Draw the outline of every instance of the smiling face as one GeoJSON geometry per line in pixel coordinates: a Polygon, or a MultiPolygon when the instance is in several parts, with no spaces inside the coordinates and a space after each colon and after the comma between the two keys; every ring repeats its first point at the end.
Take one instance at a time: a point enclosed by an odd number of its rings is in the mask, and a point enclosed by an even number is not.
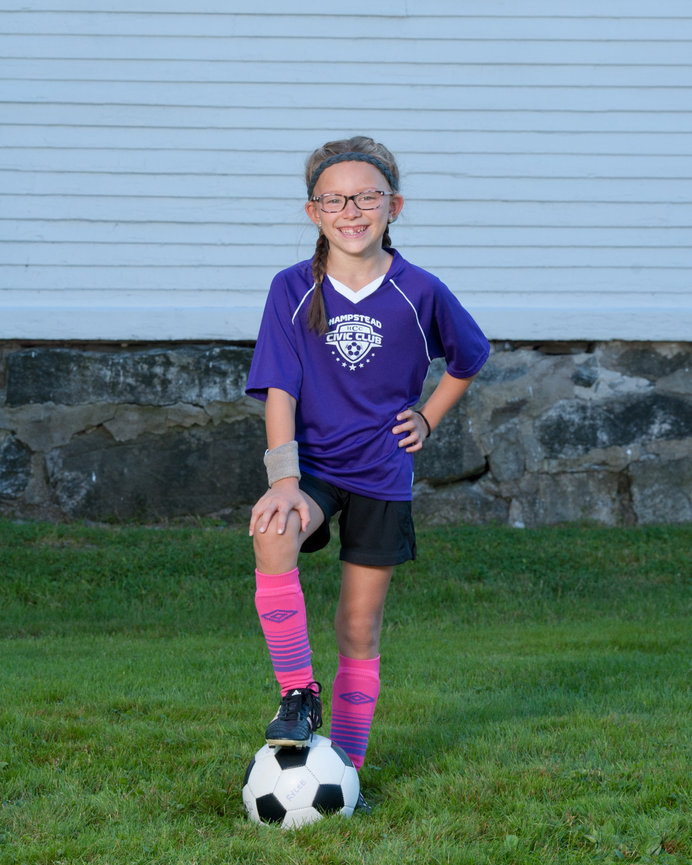
{"type": "MultiPolygon", "coordinates": [[[[317,202],[309,201],[306,205],[306,212],[312,221],[320,227],[330,244],[330,257],[339,256],[362,258],[382,255],[382,238],[390,218],[396,218],[403,207],[403,197],[397,193],[390,196],[382,196],[380,208],[372,210],[359,210],[352,200],[348,201],[345,209],[338,213],[324,213],[317,202]]],[[[317,196],[327,193],[336,193],[349,196],[368,190],[392,191],[388,182],[376,167],[366,162],[345,162],[332,165],[321,174],[312,195],[317,196]]]]}

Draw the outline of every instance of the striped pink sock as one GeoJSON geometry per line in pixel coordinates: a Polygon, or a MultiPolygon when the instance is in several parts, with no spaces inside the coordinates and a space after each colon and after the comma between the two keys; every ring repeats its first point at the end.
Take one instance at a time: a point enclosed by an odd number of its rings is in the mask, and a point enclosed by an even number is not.
{"type": "Polygon", "coordinates": [[[308,638],[305,602],[299,579],[299,572],[297,568],[284,574],[268,576],[256,570],[256,588],[255,603],[267,644],[275,674],[281,688],[282,697],[295,688],[306,688],[313,680],[311,660],[311,651],[308,638]]]}
{"type": "Polygon", "coordinates": [[[364,762],[368,739],[380,687],[379,669],[380,663],[379,656],[373,659],[352,659],[339,654],[339,665],[333,685],[330,740],[346,751],[357,769],[361,768],[364,762]]]}

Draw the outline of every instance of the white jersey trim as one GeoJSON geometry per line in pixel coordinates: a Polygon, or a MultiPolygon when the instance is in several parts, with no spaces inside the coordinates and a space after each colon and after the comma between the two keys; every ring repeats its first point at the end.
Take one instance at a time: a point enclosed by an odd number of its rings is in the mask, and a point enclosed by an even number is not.
{"type": "Polygon", "coordinates": [[[329,279],[333,286],[335,291],[353,303],[356,304],[370,296],[379,288],[385,279],[385,275],[380,276],[359,290],[355,291],[345,284],[337,280],[328,274],[329,279]]]}
{"type": "Polygon", "coordinates": [[[411,301],[391,278],[389,281],[401,295],[410,306],[414,313],[417,325],[423,339],[427,358],[429,363],[432,361],[429,351],[427,339],[424,330],[421,325],[417,311],[414,305],[411,301]]]}
{"type": "Polygon", "coordinates": [[[314,282],[313,285],[305,294],[301,299],[291,319],[291,324],[294,325],[297,316],[302,306],[306,299],[311,293],[315,288],[314,282]]]}

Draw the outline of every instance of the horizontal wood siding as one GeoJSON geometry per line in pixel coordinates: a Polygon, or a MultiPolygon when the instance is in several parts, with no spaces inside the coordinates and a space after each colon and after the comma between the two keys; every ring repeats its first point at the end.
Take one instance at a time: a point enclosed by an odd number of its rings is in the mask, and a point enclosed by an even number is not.
{"type": "Polygon", "coordinates": [[[0,2],[0,339],[253,339],[269,283],[275,271],[313,253],[315,234],[304,213],[303,163],[308,151],[330,138],[363,132],[385,142],[399,157],[406,205],[391,235],[404,256],[442,276],[493,339],[689,339],[692,332],[692,8],[687,0],[586,0],[577,4],[541,0],[352,1],[345,15],[313,0],[290,12],[275,0],[260,0],[240,14],[225,0],[99,3],[92,0],[0,2]]]}

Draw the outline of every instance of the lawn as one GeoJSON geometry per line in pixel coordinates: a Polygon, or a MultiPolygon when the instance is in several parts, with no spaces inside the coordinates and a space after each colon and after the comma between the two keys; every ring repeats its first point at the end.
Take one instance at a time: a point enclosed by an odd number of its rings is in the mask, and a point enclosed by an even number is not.
{"type": "MultiPolygon", "coordinates": [[[[692,527],[610,529],[576,526],[524,531],[504,527],[427,529],[419,532],[420,559],[398,569],[388,601],[382,649],[382,691],[361,783],[374,815],[330,819],[290,834],[248,823],[239,797],[245,767],[262,742],[263,730],[279,698],[255,614],[252,549],[245,532],[205,523],[158,528],[0,523],[0,863],[96,863],[100,865],[178,865],[330,863],[461,863],[465,865],[604,863],[686,863],[692,861],[690,810],[690,672],[692,527]]],[[[301,560],[316,674],[326,686],[325,716],[336,662],[331,622],[339,582],[334,547],[301,560]]]]}

